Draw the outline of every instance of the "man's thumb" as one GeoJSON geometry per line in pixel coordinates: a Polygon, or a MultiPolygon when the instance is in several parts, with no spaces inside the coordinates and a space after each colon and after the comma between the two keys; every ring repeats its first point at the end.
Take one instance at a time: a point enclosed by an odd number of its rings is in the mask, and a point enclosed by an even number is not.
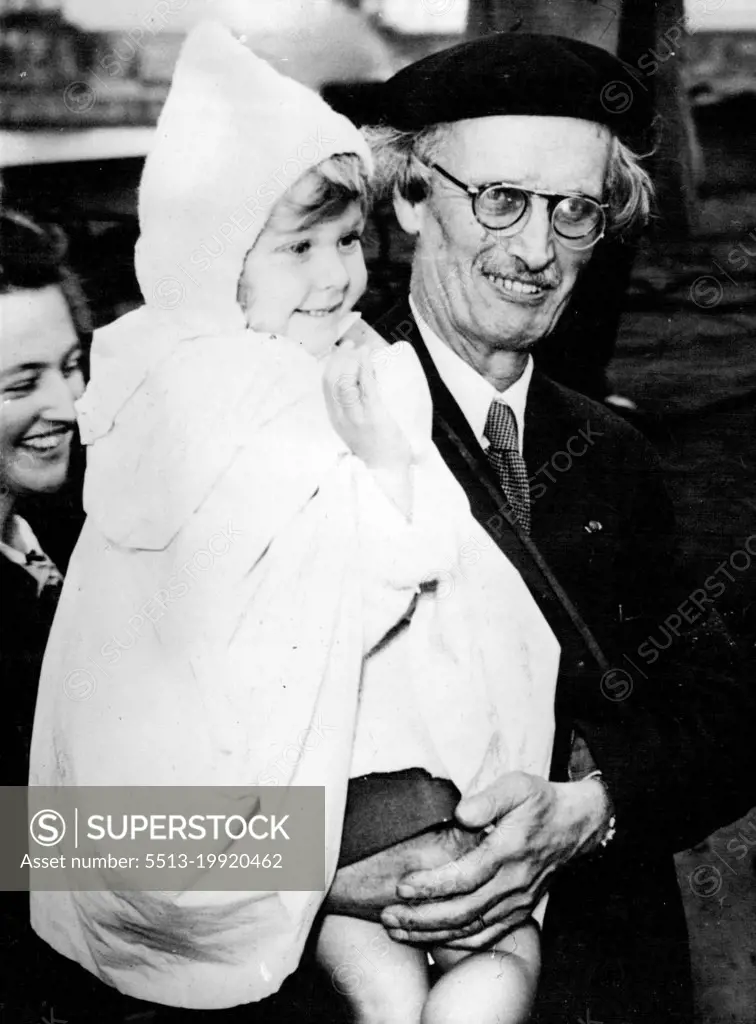
{"type": "Polygon", "coordinates": [[[455,815],[459,822],[467,828],[478,829],[498,820],[525,800],[530,791],[530,780],[527,774],[520,772],[511,772],[504,775],[480,792],[464,798],[456,808],[455,815]]]}

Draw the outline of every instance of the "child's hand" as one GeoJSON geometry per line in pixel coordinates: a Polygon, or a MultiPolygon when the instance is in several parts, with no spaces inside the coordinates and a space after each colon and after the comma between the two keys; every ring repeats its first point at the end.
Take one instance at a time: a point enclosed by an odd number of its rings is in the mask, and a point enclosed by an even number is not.
{"type": "Polygon", "coordinates": [[[343,342],[353,342],[359,351],[365,349],[371,353],[372,358],[377,359],[382,357],[377,353],[383,353],[384,359],[386,352],[390,350],[390,345],[378,332],[359,316],[344,332],[342,336],[343,342]]]}
{"type": "Polygon", "coordinates": [[[381,398],[371,363],[371,346],[357,345],[347,337],[329,359],[324,372],[324,385],[326,401],[330,417],[335,429],[352,451],[371,469],[407,469],[412,461],[411,448],[405,435],[388,411],[381,398]]]}

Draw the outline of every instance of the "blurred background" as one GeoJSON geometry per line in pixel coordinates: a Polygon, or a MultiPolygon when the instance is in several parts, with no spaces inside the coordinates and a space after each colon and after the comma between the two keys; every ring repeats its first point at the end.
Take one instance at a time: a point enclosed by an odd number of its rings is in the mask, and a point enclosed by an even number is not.
{"type": "MultiPolygon", "coordinates": [[[[253,50],[359,119],[369,99],[371,85],[425,54],[492,31],[552,32],[583,39],[617,53],[633,66],[637,88],[653,95],[663,126],[651,166],[659,194],[657,217],[638,247],[597,258],[559,332],[541,354],[547,369],[556,377],[603,400],[602,390],[629,397],[638,408],[629,414],[653,439],[664,459],[683,530],[684,554],[697,578],[703,579],[756,531],[756,0],[60,0],[0,0],[0,187],[3,204],[65,227],[71,241],[71,261],[82,277],[98,324],[106,323],[141,301],[132,268],[138,180],[184,34],[198,20],[211,15],[229,24],[253,50]]],[[[700,1024],[754,1024],[756,1017],[756,811],[677,859],[690,926],[700,1024]]],[[[378,208],[367,244],[372,286],[365,312],[404,287],[409,250],[385,209],[378,208]]],[[[734,633],[756,654],[756,565],[737,573],[719,606],[734,633]]]]}

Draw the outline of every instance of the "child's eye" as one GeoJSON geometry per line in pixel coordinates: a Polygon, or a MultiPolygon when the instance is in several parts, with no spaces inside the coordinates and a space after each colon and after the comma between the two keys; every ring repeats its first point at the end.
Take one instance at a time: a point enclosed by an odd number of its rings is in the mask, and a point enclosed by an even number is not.
{"type": "Polygon", "coordinates": [[[305,255],[311,248],[311,242],[308,240],[301,240],[287,247],[287,251],[295,255],[305,255]]]}
{"type": "Polygon", "coordinates": [[[360,245],[362,236],[360,231],[354,231],[342,237],[339,244],[342,250],[349,252],[353,251],[360,245]]]}

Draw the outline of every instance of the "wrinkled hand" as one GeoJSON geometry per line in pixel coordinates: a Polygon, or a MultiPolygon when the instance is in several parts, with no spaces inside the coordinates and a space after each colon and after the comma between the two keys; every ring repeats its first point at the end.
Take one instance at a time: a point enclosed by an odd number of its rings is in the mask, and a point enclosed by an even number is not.
{"type": "Polygon", "coordinates": [[[408,440],[387,409],[380,395],[371,358],[373,350],[370,345],[355,343],[348,334],[329,359],[324,372],[324,387],[327,406],[333,426],[350,449],[371,469],[400,468],[408,467],[413,459],[408,440]]]}
{"type": "Polygon", "coordinates": [[[412,872],[401,879],[396,891],[403,903],[387,906],[380,918],[392,938],[402,942],[447,945],[452,948],[472,950],[487,946],[524,921],[531,914],[547,887],[552,874],[575,856],[596,847],[608,817],[608,800],[602,784],[595,779],[571,783],[554,783],[518,771],[505,774],[485,791],[460,802],[455,814],[465,828],[481,829],[494,823],[493,828],[473,850],[440,868],[412,872]]]}
{"type": "Polygon", "coordinates": [[[369,857],[339,869],[325,902],[325,909],[330,913],[378,921],[383,908],[396,900],[397,881],[409,873],[440,867],[461,856],[476,846],[479,840],[477,833],[455,828],[444,828],[426,832],[387,848],[369,857]]]}

